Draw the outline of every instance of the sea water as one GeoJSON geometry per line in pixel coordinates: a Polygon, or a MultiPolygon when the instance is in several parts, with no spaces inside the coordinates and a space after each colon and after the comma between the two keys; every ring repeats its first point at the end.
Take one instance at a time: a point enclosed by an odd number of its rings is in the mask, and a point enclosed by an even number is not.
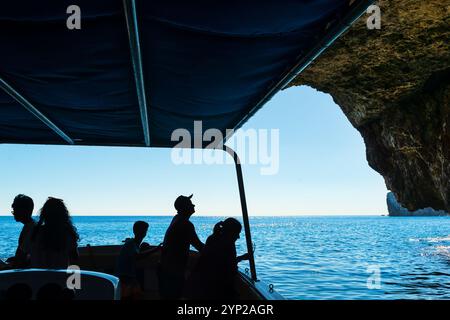
{"type": "MultiPolygon", "coordinates": [[[[393,217],[371,216],[298,216],[296,217],[250,217],[258,278],[269,284],[273,284],[275,290],[288,299],[450,299],[450,217],[393,217]]],[[[146,221],[151,225],[146,241],[154,245],[160,243],[172,217],[152,216],[139,217],[131,216],[76,216],[73,220],[81,237],[80,245],[120,244],[122,240],[132,235],[132,223],[137,220],[146,221]]],[[[15,222],[11,216],[0,217],[0,258],[6,258],[14,253],[21,225],[15,222]]],[[[192,220],[201,239],[205,241],[216,222],[220,221],[223,217],[198,217],[192,216],[192,220]]],[[[245,236],[243,232],[237,243],[238,255],[245,252],[245,236]]],[[[247,262],[241,262],[240,267],[244,270],[249,267],[247,262]]]]}

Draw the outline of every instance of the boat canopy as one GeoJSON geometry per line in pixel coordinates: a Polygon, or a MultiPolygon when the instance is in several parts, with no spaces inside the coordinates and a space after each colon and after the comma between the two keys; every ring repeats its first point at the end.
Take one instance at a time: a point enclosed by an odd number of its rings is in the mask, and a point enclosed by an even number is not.
{"type": "MultiPolygon", "coordinates": [[[[157,147],[173,147],[179,141],[172,141],[172,132],[179,128],[189,130],[195,137],[193,121],[202,121],[202,130],[219,129],[225,141],[229,136],[227,129],[238,129],[259,109],[303,70],[330,45],[363,13],[374,0],[163,0],[159,1],[139,0],[50,0],[30,1],[16,0],[2,3],[0,13],[0,143],[157,147]],[[73,20],[78,13],[80,18],[78,26],[73,20]]],[[[235,162],[252,281],[257,279],[241,165],[237,154],[225,145],[224,150],[232,156],[235,162]]]]}
{"type": "Polygon", "coordinates": [[[225,135],[227,129],[238,129],[266,102],[300,72],[362,14],[372,1],[344,0],[197,0],[193,1],[179,0],[150,1],[116,0],[51,0],[29,1],[16,0],[2,2],[0,12],[0,143],[61,144],[114,146],[171,147],[178,142],[170,140],[174,129],[184,128],[193,132],[193,120],[201,120],[203,129],[217,128],[225,135]],[[68,29],[67,21],[76,11],[67,10],[70,5],[78,5],[81,15],[80,29],[68,29]]]}

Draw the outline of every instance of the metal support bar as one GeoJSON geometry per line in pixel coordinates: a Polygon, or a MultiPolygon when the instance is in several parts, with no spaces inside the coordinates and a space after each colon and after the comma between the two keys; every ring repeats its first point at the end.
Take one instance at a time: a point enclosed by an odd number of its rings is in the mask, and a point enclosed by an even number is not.
{"type": "Polygon", "coordinates": [[[55,124],[42,113],[24,97],[4,80],[0,76],[0,88],[1,88],[19,103],[26,109],[36,117],[68,143],[72,145],[74,144],[74,141],[66,134],[55,124]]]}
{"type": "Polygon", "coordinates": [[[247,206],[245,194],[244,184],[242,170],[240,160],[236,152],[228,146],[224,146],[223,150],[232,156],[235,163],[236,170],[240,197],[245,234],[247,247],[247,251],[249,255],[249,262],[250,266],[251,278],[253,281],[257,281],[257,277],[254,256],[253,249],[253,245],[251,235],[247,206]]]}
{"type": "Polygon", "coordinates": [[[123,0],[123,2],[126,20],[130,45],[131,57],[133,68],[138,100],[144,136],[145,144],[148,148],[150,145],[150,137],[146,98],[141,53],[136,8],[135,0],[123,0]]]}
{"type": "Polygon", "coordinates": [[[271,87],[268,91],[256,104],[244,118],[240,120],[228,134],[224,138],[223,143],[225,143],[237,129],[241,128],[250,118],[276,94],[283,89],[302,72],[319,56],[341,36],[357,19],[363,15],[365,11],[376,0],[361,0],[350,9],[350,11],[339,24],[332,29],[324,38],[320,40],[316,46],[306,54],[300,54],[296,63],[280,80],[271,87]]]}

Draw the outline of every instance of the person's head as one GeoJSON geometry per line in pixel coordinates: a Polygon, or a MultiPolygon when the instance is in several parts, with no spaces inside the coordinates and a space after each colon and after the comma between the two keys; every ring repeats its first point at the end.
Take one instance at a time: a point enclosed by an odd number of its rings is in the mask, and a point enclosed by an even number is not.
{"type": "Polygon", "coordinates": [[[50,300],[69,301],[75,299],[75,292],[73,289],[69,289],[60,285],[56,283],[47,283],[40,288],[36,294],[36,300],[40,301],[50,300]]]}
{"type": "Polygon", "coordinates": [[[11,206],[12,208],[12,213],[14,217],[14,219],[18,222],[26,222],[30,220],[33,212],[34,206],[33,200],[28,196],[21,194],[20,194],[15,197],[11,206]]]}
{"type": "Polygon", "coordinates": [[[150,225],[146,222],[142,221],[136,221],[133,226],[133,231],[135,240],[137,240],[140,244],[145,237],[147,233],[149,226],[150,225]]]}
{"type": "Polygon", "coordinates": [[[78,241],[79,237],[76,228],[73,226],[69,212],[63,200],[51,197],[49,197],[43,206],[40,211],[40,217],[37,228],[35,228],[35,235],[39,232],[42,226],[44,227],[44,247],[51,248],[57,250],[64,248],[67,244],[68,235],[76,241],[78,241]]]}
{"type": "Polygon", "coordinates": [[[195,205],[192,203],[191,199],[193,195],[192,194],[189,196],[185,196],[181,195],[175,200],[174,204],[175,208],[179,214],[185,215],[189,217],[191,215],[195,212],[195,205]]]}
{"type": "Polygon", "coordinates": [[[27,300],[31,300],[32,296],[32,289],[28,284],[24,283],[16,283],[7,289],[6,294],[5,296],[6,300],[19,300],[23,301],[27,300]]]}
{"type": "Polygon", "coordinates": [[[42,207],[40,211],[40,221],[47,226],[60,225],[64,225],[70,222],[70,217],[69,212],[65,204],[62,199],[52,198],[54,197],[49,197],[42,207]]]}
{"type": "Polygon", "coordinates": [[[62,287],[59,284],[55,283],[49,283],[45,284],[40,288],[36,294],[36,300],[61,300],[63,291],[62,287]]]}
{"type": "Polygon", "coordinates": [[[242,229],[241,223],[237,220],[234,218],[227,218],[227,219],[216,224],[214,228],[214,235],[219,236],[220,236],[226,239],[234,242],[238,239],[240,238],[240,233],[242,229]]]}

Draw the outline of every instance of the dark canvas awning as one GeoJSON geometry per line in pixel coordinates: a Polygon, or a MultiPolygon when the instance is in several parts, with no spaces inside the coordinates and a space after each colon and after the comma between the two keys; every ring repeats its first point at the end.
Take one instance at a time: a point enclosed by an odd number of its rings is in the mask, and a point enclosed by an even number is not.
{"type": "Polygon", "coordinates": [[[23,1],[18,0],[2,2],[0,12],[0,80],[0,143],[78,144],[83,145],[107,145],[146,146],[146,134],[151,146],[172,147],[171,134],[176,127],[193,130],[193,120],[203,120],[203,129],[216,128],[222,131],[240,126],[293,76],[361,14],[371,1],[318,0],[310,1],[279,0],[261,1],[183,0],[139,1],[117,0],[23,1]],[[66,27],[67,7],[74,4],[81,8],[81,30],[70,30],[66,27]],[[37,116],[24,107],[27,102],[43,116],[37,116]],[[139,98],[139,85],[143,87],[144,101],[139,98]],[[147,124],[149,129],[147,134],[144,129],[147,124]],[[26,102],[14,95],[19,94],[26,102]]]}

